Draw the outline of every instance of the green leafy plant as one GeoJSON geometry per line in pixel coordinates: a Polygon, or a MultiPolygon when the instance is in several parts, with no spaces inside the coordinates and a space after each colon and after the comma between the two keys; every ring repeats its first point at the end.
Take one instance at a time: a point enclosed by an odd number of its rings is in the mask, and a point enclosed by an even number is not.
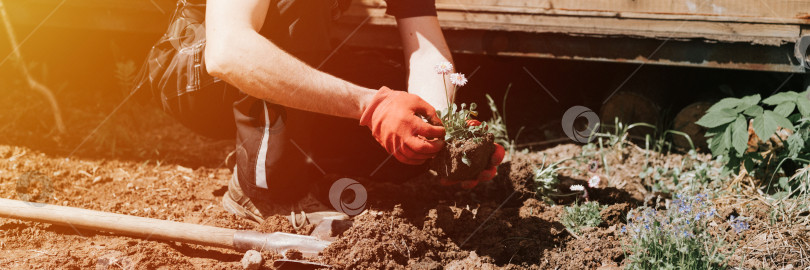
{"type": "Polygon", "coordinates": [[[629,133],[630,130],[637,127],[646,127],[655,129],[656,128],[653,124],[643,123],[625,124],[620,122],[618,118],[614,119],[613,131],[595,133],[591,135],[599,139],[605,139],[604,143],[605,142],[608,146],[616,148],[621,148],[625,146],[628,141],[629,133]]]}
{"type": "Polygon", "coordinates": [[[566,169],[572,169],[569,167],[562,167],[561,164],[570,159],[564,159],[550,164],[546,164],[546,156],[544,155],[542,162],[536,166],[534,173],[534,179],[536,187],[536,195],[550,204],[554,203],[548,198],[554,195],[558,192],[557,187],[559,183],[559,171],[566,169]]]}
{"type": "Polygon", "coordinates": [[[581,204],[577,204],[570,206],[566,206],[560,217],[560,222],[571,231],[575,233],[579,233],[583,227],[598,227],[602,222],[600,211],[605,208],[595,201],[591,201],[581,204]]]}
{"type": "Polygon", "coordinates": [[[468,120],[472,119],[472,116],[477,116],[477,111],[474,110],[478,107],[475,103],[471,103],[469,108],[466,108],[466,104],[462,103],[459,107],[455,104],[450,104],[447,109],[436,112],[441,119],[446,131],[445,140],[446,141],[450,142],[454,140],[464,140],[471,139],[475,142],[480,142],[488,131],[489,124],[487,122],[483,122],[479,125],[471,125],[468,120]]]}
{"type": "Polygon", "coordinates": [[[488,131],[488,122],[481,122],[480,125],[474,124],[470,121],[473,117],[478,115],[476,110],[477,106],[475,103],[471,103],[468,109],[463,102],[459,107],[450,98],[448,86],[446,82],[449,79],[454,90],[466,84],[468,79],[462,73],[451,73],[453,69],[453,65],[448,62],[441,62],[436,64],[435,71],[442,76],[446,95],[447,108],[438,110],[437,113],[443,124],[446,130],[445,141],[450,142],[457,140],[466,140],[471,139],[475,142],[481,142],[482,138],[488,131]]]}
{"type": "Polygon", "coordinates": [[[645,186],[651,187],[653,192],[671,193],[677,191],[693,193],[712,192],[722,188],[725,181],[728,177],[724,174],[720,163],[705,156],[700,155],[694,150],[690,150],[678,164],[654,165],[649,161],[645,162],[639,175],[645,186]]]}
{"type": "Polygon", "coordinates": [[[791,177],[781,177],[779,182],[783,187],[784,191],[779,192],[770,197],[769,203],[772,208],[770,215],[770,220],[771,224],[777,224],[787,227],[804,227],[810,225],[810,218],[807,214],[810,210],[810,165],[800,169],[791,177]]]}
{"type": "Polygon", "coordinates": [[[706,137],[712,154],[726,162],[726,168],[732,172],[738,173],[742,167],[750,174],[763,177],[770,176],[772,180],[779,168],[784,166],[788,167],[786,174],[791,176],[797,164],[807,164],[808,157],[808,130],[810,126],[806,121],[810,114],[810,101],[807,97],[807,92],[800,93],[794,92],[782,92],[762,100],[760,95],[753,95],[740,98],[725,98],[714,104],[700,120],[695,123],[707,128],[706,137]],[[749,136],[749,121],[750,127],[756,137],[749,136]],[[755,141],[756,145],[749,146],[749,139],[755,141]],[[775,169],[773,164],[779,164],[775,169]]]}
{"type": "MultiPolygon", "coordinates": [[[[700,194],[693,196],[686,196],[678,194],[665,210],[658,210],[646,206],[630,211],[627,217],[627,225],[621,229],[621,233],[627,240],[629,244],[624,247],[625,251],[629,253],[627,269],[725,269],[726,259],[733,251],[726,253],[724,238],[719,235],[714,235],[709,232],[711,222],[716,224],[717,212],[705,194],[700,194]]],[[[727,224],[738,234],[747,229],[748,225],[743,218],[733,217],[727,224]]]]}
{"type": "Polygon", "coordinates": [[[502,116],[493,98],[488,94],[485,94],[490,108],[492,113],[492,117],[488,122],[489,127],[488,131],[493,134],[495,138],[495,142],[501,145],[510,150],[514,150],[514,141],[509,139],[508,133],[505,122],[506,97],[511,89],[511,83],[507,89],[504,95],[504,102],[501,107],[504,111],[502,116]]]}

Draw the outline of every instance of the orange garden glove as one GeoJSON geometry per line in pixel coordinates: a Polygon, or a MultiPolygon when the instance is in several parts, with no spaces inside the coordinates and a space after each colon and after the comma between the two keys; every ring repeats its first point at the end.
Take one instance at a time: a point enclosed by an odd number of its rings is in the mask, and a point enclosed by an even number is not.
{"type": "MultiPolygon", "coordinates": [[[[460,182],[462,188],[471,189],[475,187],[478,183],[492,180],[497,173],[497,167],[503,160],[505,156],[505,149],[500,145],[494,142],[495,148],[493,154],[490,159],[490,167],[481,172],[478,176],[477,179],[460,181],[456,181],[445,179],[441,179],[441,185],[452,185],[460,182]]],[[[471,120],[467,120],[467,126],[476,126],[481,125],[481,121],[469,119],[471,120]]]]}
{"type": "Polygon", "coordinates": [[[372,101],[364,110],[360,119],[360,125],[369,127],[374,138],[385,148],[388,153],[393,155],[396,159],[405,164],[416,165],[422,164],[441,150],[444,145],[445,130],[433,107],[416,95],[401,91],[395,91],[383,86],[375,95],[372,101]],[[425,117],[429,123],[425,122],[420,116],[425,117]]]}

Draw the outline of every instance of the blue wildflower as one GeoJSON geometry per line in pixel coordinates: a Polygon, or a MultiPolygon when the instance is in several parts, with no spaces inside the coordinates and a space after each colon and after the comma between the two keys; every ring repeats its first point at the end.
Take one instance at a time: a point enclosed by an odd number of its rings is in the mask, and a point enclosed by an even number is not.
{"type": "Polygon", "coordinates": [[[749,224],[741,218],[731,215],[729,219],[729,222],[732,228],[735,232],[736,233],[740,233],[750,228],[749,224]]]}

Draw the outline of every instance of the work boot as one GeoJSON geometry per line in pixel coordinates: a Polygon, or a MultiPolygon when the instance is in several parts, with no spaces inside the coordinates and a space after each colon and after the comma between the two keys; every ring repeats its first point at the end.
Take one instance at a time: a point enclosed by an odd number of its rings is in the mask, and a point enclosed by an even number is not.
{"type": "Polygon", "coordinates": [[[344,213],[339,212],[317,200],[313,194],[309,193],[303,198],[293,203],[277,203],[264,200],[255,200],[245,195],[238,181],[236,172],[228,183],[228,192],[223,196],[222,205],[225,210],[239,217],[244,218],[261,224],[267,218],[276,215],[289,215],[288,219],[294,228],[298,229],[308,224],[316,224],[325,219],[345,220],[350,217],[344,213]]]}

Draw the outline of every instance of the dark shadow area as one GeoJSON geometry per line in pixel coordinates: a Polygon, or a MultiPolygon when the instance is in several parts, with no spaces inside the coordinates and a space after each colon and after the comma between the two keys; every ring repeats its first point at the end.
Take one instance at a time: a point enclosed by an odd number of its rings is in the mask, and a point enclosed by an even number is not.
{"type": "Polygon", "coordinates": [[[227,261],[229,262],[238,261],[242,259],[243,254],[235,251],[225,252],[217,250],[202,246],[188,244],[175,242],[158,241],[166,244],[173,249],[182,254],[189,257],[202,258],[207,258],[214,259],[220,261],[227,261]]]}

